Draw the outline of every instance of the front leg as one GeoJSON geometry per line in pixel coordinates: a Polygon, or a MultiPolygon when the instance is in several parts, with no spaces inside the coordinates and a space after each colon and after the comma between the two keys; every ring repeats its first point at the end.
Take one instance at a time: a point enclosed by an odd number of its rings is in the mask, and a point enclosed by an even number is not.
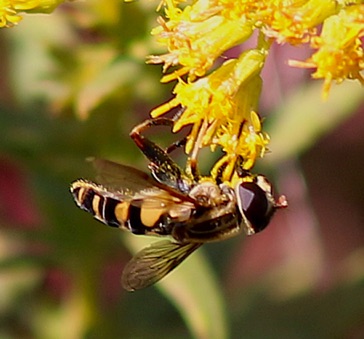
{"type": "Polygon", "coordinates": [[[138,147],[150,161],[149,168],[153,176],[157,181],[169,186],[186,194],[189,191],[191,184],[184,172],[172,159],[168,154],[169,152],[173,151],[176,147],[172,146],[165,151],[155,143],[142,135],[142,132],[153,126],[173,126],[174,120],[167,118],[156,118],[147,120],[133,128],[130,134],[130,136],[134,141],[138,147]]]}

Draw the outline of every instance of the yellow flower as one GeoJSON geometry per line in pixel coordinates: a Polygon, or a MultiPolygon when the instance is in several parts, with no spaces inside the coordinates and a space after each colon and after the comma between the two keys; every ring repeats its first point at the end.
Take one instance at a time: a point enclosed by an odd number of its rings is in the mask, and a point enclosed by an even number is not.
{"type": "Polygon", "coordinates": [[[218,168],[228,161],[228,165],[224,170],[223,180],[230,180],[235,163],[240,155],[243,159],[243,167],[248,170],[253,166],[256,158],[263,155],[269,139],[261,130],[260,119],[256,113],[261,87],[261,81],[259,75],[266,56],[266,50],[248,50],[241,55],[239,59],[227,61],[215,71],[208,76],[192,82],[185,82],[180,79],[174,90],[175,98],[151,112],[152,117],[156,117],[180,105],[185,108],[183,113],[174,126],[174,133],[187,125],[193,125],[186,147],[186,152],[195,158],[202,147],[210,146],[213,150],[219,145],[228,156],[223,157],[213,171],[211,175],[216,176],[219,170],[218,168]]]}
{"type": "Polygon", "coordinates": [[[192,1],[192,5],[186,6],[183,10],[177,7],[179,1],[165,0],[165,15],[168,21],[160,17],[158,21],[159,25],[151,33],[157,36],[157,41],[166,46],[169,52],[163,55],[149,57],[149,62],[157,64],[164,63],[164,73],[172,66],[180,66],[173,73],[163,77],[162,82],[168,82],[188,73],[191,80],[205,75],[215,62],[226,50],[245,41],[252,35],[254,28],[259,28],[267,37],[274,38],[278,43],[288,42],[292,44],[300,44],[308,41],[310,37],[316,35],[316,27],[338,10],[337,2],[333,0],[284,0],[280,1],[274,0],[256,1],[250,0],[234,1],[230,0],[202,1],[192,1]]]}
{"type": "Polygon", "coordinates": [[[178,106],[182,106],[184,111],[175,123],[174,131],[178,131],[185,126],[192,125],[186,146],[186,152],[189,156],[188,171],[196,161],[199,151],[202,147],[221,148],[224,154],[213,167],[211,174],[215,178],[222,175],[223,180],[232,180],[236,161],[242,161],[243,168],[249,170],[253,167],[257,158],[263,156],[267,148],[269,137],[262,129],[257,109],[260,92],[260,74],[272,41],[296,45],[308,43],[318,51],[305,62],[290,62],[291,66],[308,67],[317,67],[314,78],[325,78],[324,95],[327,95],[332,80],[341,81],[347,78],[363,80],[361,73],[364,68],[362,39],[364,26],[363,1],[359,0],[226,0],[197,0],[188,2],[183,8],[178,6],[184,1],[164,0],[161,6],[165,6],[165,17],[158,20],[159,24],[152,32],[160,43],[168,49],[165,54],[149,57],[149,63],[162,63],[164,74],[162,82],[178,80],[173,92],[175,97],[151,112],[152,117],[159,116],[178,106]],[[255,49],[241,52],[237,59],[225,61],[218,67],[219,61],[229,49],[249,39],[254,31],[258,31],[258,41],[255,49]]]}
{"type": "Polygon", "coordinates": [[[16,25],[23,18],[18,14],[21,12],[44,13],[49,13],[60,3],[64,0],[0,0],[0,27],[10,27],[16,25]]]}
{"type": "Polygon", "coordinates": [[[316,27],[325,19],[337,11],[337,5],[335,0],[312,0],[306,1],[302,0],[290,1],[276,1],[272,0],[266,2],[270,4],[266,10],[258,13],[258,17],[262,14],[263,16],[259,18],[263,23],[263,30],[267,36],[275,38],[278,43],[287,42],[291,44],[299,44],[307,42],[311,36],[316,35],[317,31],[316,27]]]}
{"type": "Polygon", "coordinates": [[[361,39],[364,35],[364,5],[357,5],[344,8],[338,15],[328,18],[324,23],[321,35],[312,39],[311,43],[312,47],[318,49],[306,62],[291,61],[290,64],[296,66],[310,68],[317,68],[312,76],[315,78],[325,78],[323,93],[325,98],[328,96],[331,83],[334,80],[339,83],[343,81],[347,78],[352,79],[358,79],[364,85],[364,80],[361,73],[364,69],[364,60],[363,43],[361,39]]]}
{"type": "Polygon", "coordinates": [[[165,82],[176,79],[181,76],[188,73],[191,80],[203,76],[212,66],[217,58],[225,51],[250,37],[253,31],[252,23],[243,16],[238,16],[230,13],[229,17],[225,16],[226,12],[221,12],[221,6],[218,1],[196,1],[193,6],[187,6],[183,11],[175,6],[174,1],[165,1],[167,7],[165,11],[168,22],[161,18],[158,21],[160,25],[151,32],[156,35],[159,42],[167,46],[169,53],[159,56],[152,56],[148,59],[150,63],[164,63],[164,72],[171,66],[181,65],[180,69],[172,74],[163,78],[162,81],[165,82]]]}

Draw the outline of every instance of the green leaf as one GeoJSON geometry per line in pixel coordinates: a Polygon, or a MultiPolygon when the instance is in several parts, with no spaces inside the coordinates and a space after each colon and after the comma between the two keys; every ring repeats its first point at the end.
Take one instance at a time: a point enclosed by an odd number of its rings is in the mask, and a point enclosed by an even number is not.
{"type": "MultiPolygon", "coordinates": [[[[221,339],[228,338],[228,334],[225,311],[224,299],[215,276],[200,248],[185,261],[166,277],[156,284],[156,287],[173,303],[180,313],[192,334],[197,338],[221,339]]],[[[125,243],[133,253],[135,253],[150,243],[150,238],[143,238],[132,235],[126,235],[126,239],[125,243]]]]}

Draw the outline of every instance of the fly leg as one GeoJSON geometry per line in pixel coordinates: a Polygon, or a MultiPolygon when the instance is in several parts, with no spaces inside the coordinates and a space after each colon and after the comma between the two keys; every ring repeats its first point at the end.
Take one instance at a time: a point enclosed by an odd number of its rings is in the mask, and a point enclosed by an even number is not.
{"type": "Polygon", "coordinates": [[[149,168],[154,178],[158,181],[182,192],[188,192],[191,184],[184,172],[172,159],[168,154],[184,144],[186,142],[182,140],[174,143],[165,150],[149,139],[143,136],[142,133],[147,129],[154,126],[167,126],[172,127],[174,123],[173,119],[161,117],[163,118],[149,119],[138,125],[131,131],[130,136],[139,148],[150,161],[149,168]]]}
{"type": "Polygon", "coordinates": [[[130,136],[136,144],[149,160],[153,163],[159,164],[159,162],[163,162],[166,160],[174,163],[172,159],[164,159],[165,154],[169,154],[176,149],[185,145],[187,141],[187,138],[175,142],[171,145],[165,150],[146,138],[142,134],[143,132],[151,127],[156,126],[167,126],[172,128],[176,120],[181,116],[184,111],[184,108],[182,108],[171,118],[167,118],[161,117],[152,119],[148,119],[143,122],[132,129],[130,136]]]}
{"type": "MultiPolygon", "coordinates": [[[[188,173],[190,177],[192,177],[195,182],[198,182],[200,178],[200,174],[197,165],[197,154],[196,157],[193,156],[188,159],[187,166],[187,173],[188,173]]],[[[189,138],[185,137],[184,138],[175,142],[168,147],[165,151],[169,154],[177,149],[177,148],[186,146],[188,139],[189,138]]]]}
{"type": "Polygon", "coordinates": [[[173,126],[173,120],[168,118],[158,118],[154,119],[149,119],[134,127],[130,134],[130,136],[138,147],[151,162],[157,165],[161,165],[162,163],[166,161],[169,163],[173,161],[162,148],[147,138],[142,135],[143,132],[151,127],[156,126],[173,126]]]}
{"type": "Polygon", "coordinates": [[[184,147],[186,145],[187,141],[187,137],[182,138],[184,139],[178,140],[174,142],[164,150],[168,154],[172,153],[172,152],[181,147],[184,147]]]}

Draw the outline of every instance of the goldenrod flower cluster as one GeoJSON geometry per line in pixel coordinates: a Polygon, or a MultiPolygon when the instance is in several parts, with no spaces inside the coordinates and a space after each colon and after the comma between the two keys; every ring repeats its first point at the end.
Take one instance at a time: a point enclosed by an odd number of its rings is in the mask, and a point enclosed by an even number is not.
{"type": "Polygon", "coordinates": [[[210,146],[213,150],[216,146],[221,147],[225,154],[215,165],[212,171],[214,177],[223,170],[223,180],[230,180],[237,160],[243,158],[243,168],[248,170],[254,165],[256,158],[264,155],[269,141],[268,135],[262,131],[260,119],[257,110],[261,87],[260,74],[272,42],[296,45],[307,43],[317,51],[306,61],[289,61],[292,66],[317,68],[312,77],[324,79],[323,96],[327,97],[332,80],[340,82],[347,78],[356,79],[364,82],[361,74],[364,68],[363,48],[364,24],[364,1],[308,0],[207,0],[188,1],[164,0],[161,5],[164,9],[164,16],[158,19],[159,26],[152,31],[160,43],[169,51],[165,54],[149,57],[149,63],[163,64],[164,75],[162,82],[178,80],[174,90],[174,98],[151,112],[152,117],[157,117],[178,106],[182,106],[184,111],[174,126],[174,132],[187,125],[192,125],[186,148],[186,153],[195,158],[202,147],[210,146]],[[249,39],[256,30],[258,37],[255,48],[241,52],[239,57],[229,60],[224,59],[224,53],[249,39]]]}
{"type": "MultiPolygon", "coordinates": [[[[364,57],[363,47],[364,33],[364,0],[189,0],[163,0],[157,8],[163,12],[158,21],[158,26],[151,32],[167,51],[165,54],[150,56],[147,62],[155,64],[163,64],[163,73],[162,82],[177,81],[173,91],[174,96],[170,101],[158,107],[151,112],[152,117],[157,117],[177,107],[182,107],[183,112],[174,125],[175,133],[187,125],[192,126],[186,146],[186,152],[195,163],[202,147],[210,147],[213,151],[217,146],[224,152],[224,156],[218,160],[211,172],[212,176],[222,175],[223,180],[230,180],[233,174],[236,161],[243,158],[242,165],[244,169],[249,170],[253,167],[257,158],[265,155],[270,137],[263,131],[257,110],[262,85],[260,75],[271,47],[272,43],[297,45],[309,44],[313,50],[313,54],[306,60],[288,60],[290,66],[314,69],[313,77],[324,81],[323,90],[323,98],[328,96],[332,82],[340,83],[346,79],[356,79],[363,83],[364,57]],[[256,37],[255,47],[245,51],[240,45],[252,37],[256,37]],[[229,60],[226,56],[232,48],[239,53],[236,58],[229,60]]],[[[0,27],[9,27],[17,24],[21,19],[19,12],[49,12],[64,0],[0,0],[0,27]]]]}

